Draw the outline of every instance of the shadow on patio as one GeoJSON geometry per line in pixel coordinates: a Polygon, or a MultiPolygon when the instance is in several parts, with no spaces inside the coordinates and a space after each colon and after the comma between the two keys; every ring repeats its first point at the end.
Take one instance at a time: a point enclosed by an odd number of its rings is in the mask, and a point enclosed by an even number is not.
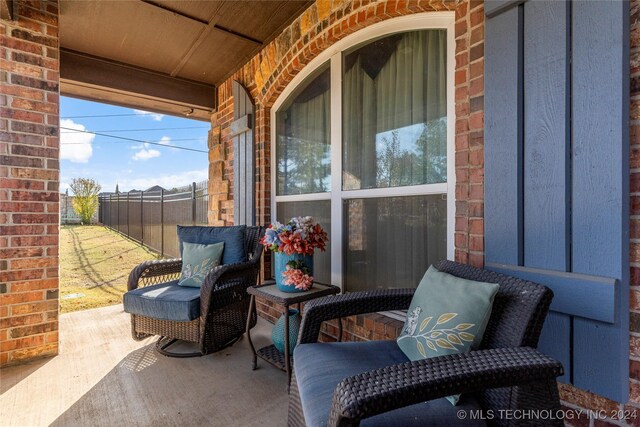
{"type": "MultiPolygon", "coordinates": [[[[67,314],[60,316],[61,342],[60,355],[55,358],[5,369],[2,373],[0,404],[0,417],[5,425],[100,425],[109,426],[132,425],[285,425],[287,408],[286,375],[262,362],[256,371],[251,371],[251,356],[248,342],[245,338],[226,350],[199,358],[183,359],[168,358],[155,353],[153,339],[137,342],[131,340],[129,315],[123,312],[121,304],[108,307],[67,314]]],[[[258,346],[270,341],[270,324],[260,320],[252,335],[258,346]]]]}

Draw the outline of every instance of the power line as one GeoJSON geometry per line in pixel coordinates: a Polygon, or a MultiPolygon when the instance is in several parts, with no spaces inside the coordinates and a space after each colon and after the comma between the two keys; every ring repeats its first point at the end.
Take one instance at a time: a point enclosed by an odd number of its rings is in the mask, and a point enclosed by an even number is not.
{"type": "Polygon", "coordinates": [[[148,112],[146,113],[138,113],[116,114],[94,115],[87,115],[69,116],[59,117],[62,119],[85,118],[93,118],[114,117],[137,116],[149,116],[157,114],[162,115],[164,114],[156,113],[152,113],[148,112]]]}
{"type": "MultiPolygon", "coordinates": [[[[150,131],[170,130],[191,129],[209,129],[209,127],[194,126],[192,127],[179,127],[157,128],[153,128],[141,129],[143,128],[135,129],[126,129],[104,130],[99,130],[92,132],[88,133],[101,132],[110,132],[114,133],[121,132],[127,132],[150,131]]],[[[61,127],[61,129],[69,129],[72,131],[80,131],[75,129],[61,127]]],[[[72,133],[70,132],[60,132],[63,133],[72,133]]]]}
{"type": "MultiPolygon", "coordinates": [[[[172,138],[163,144],[163,140],[147,141],[144,142],[151,143],[160,143],[161,145],[172,146],[168,143],[176,141],[196,141],[205,142],[204,138],[178,138],[176,139],[172,138]]],[[[61,142],[62,145],[80,145],[85,144],[85,142],[61,142]]],[[[105,141],[112,143],[127,143],[127,141],[105,141]]],[[[74,133],[72,132],[63,132],[66,133],[74,133]]]]}
{"type": "Polygon", "coordinates": [[[73,128],[59,127],[62,129],[73,131],[68,133],[76,132],[92,134],[100,136],[134,142],[143,143],[165,147],[179,149],[196,152],[204,153],[208,153],[207,151],[184,147],[164,144],[136,139],[123,137],[99,133],[96,131],[91,131],[72,129],[73,128]]]}

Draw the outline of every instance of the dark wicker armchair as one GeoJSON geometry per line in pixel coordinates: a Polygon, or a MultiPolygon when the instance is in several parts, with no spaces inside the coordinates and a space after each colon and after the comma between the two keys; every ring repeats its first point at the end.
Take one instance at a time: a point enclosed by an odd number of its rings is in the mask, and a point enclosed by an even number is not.
{"type": "MultiPolygon", "coordinates": [[[[262,247],[259,241],[264,234],[264,227],[246,227],[245,247],[248,255],[248,261],[243,263],[221,265],[211,270],[206,277],[198,295],[198,288],[189,288],[197,294],[189,301],[192,320],[184,321],[168,320],[136,314],[131,314],[132,335],[135,340],[140,340],[153,335],[161,336],[155,346],[164,355],[175,357],[188,357],[205,355],[229,346],[242,337],[245,332],[250,299],[246,291],[248,287],[256,284],[259,272],[262,247]],[[165,349],[178,340],[199,343],[199,353],[174,353],[165,349]]],[[[138,288],[175,281],[179,278],[182,266],[182,259],[171,259],[144,262],[133,269],[128,278],[128,290],[132,291],[138,288]]],[[[250,327],[255,325],[256,319],[254,314],[250,327]]],[[[125,293],[125,311],[127,297],[125,293]]],[[[177,292],[182,291],[176,286],[177,292]]]]}
{"type": "Polygon", "coordinates": [[[412,362],[399,350],[395,341],[382,341],[335,343],[317,343],[321,323],[326,320],[358,314],[408,309],[414,290],[408,289],[357,292],[314,300],[307,304],[294,357],[294,370],[289,407],[289,426],[342,426],[373,425],[563,425],[563,420],[555,418],[560,408],[556,378],[564,372],[560,363],[535,350],[553,294],[548,288],[538,284],[448,261],[442,261],[435,266],[441,271],[463,278],[500,284],[491,315],[480,349],[469,353],[438,357],[412,362]],[[458,406],[453,406],[442,397],[464,392],[458,406]],[[537,417],[531,410],[548,410],[537,417]]]}

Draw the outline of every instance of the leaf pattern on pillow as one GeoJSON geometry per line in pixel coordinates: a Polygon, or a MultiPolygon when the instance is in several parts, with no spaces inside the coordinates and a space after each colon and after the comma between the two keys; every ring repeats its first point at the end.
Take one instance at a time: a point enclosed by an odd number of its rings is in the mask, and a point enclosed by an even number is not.
{"type": "Polygon", "coordinates": [[[427,357],[425,347],[426,346],[433,351],[439,351],[438,349],[456,350],[459,347],[466,346],[465,342],[473,342],[475,335],[465,331],[475,326],[473,323],[459,323],[454,326],[446,327],[448,323],[458,316],[458,313],[445,313],[439,316],[437,320],[430,329],[427,329],[434,316],[425,317],[420,324],[419,329],[417,326],[418,317],[422,310],[420,307],[416,307],[408,317],[407,324],[403,333],[409,333],[399,338],[400,339],[410,338],[416,340],[416,346],[418,351],[423,357],[427,357]],[[417,330],[417,334],[413,335],[417,330]]]}
{"type": "Polygon", "coordinates": [[[182,280],[189,280],[194,282],[200,285],[203,283],[206,276],[211,269],[219,265],[219,262],[212,259],[204,259],[201,263],[197,264],[186,264],[182,272],[182,280]]]}

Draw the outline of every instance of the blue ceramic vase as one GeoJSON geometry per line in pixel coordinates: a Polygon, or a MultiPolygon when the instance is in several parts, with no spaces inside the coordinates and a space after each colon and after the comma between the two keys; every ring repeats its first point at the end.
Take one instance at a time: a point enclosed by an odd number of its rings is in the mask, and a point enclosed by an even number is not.
{"type": "MultiPolygon", "coordinates": [[[[298,310],[294,309],[289,309],[289,354],[292,354],[297,342],[298,335],[301,322],[301,317],[298,310]]],[[[277,350],[284,354],[285,348],[285,316],[283,313],[274,326],[272,332],[272,341],[277,350]]]]}
{"type": "Polygon", "coordinates": [[[308,255],[296,254],[288,255],[282,252],[274,252],[275,276],[275,280],[278,289],[284,292],[295,293],[305,291],[296,288],[292,285],[286,285],[284,282],[284,278],[282,274],[286,269],[286,264],[291,261],[301,261],[308,269],[310,275],[313,275],[313,255],[308,255]]]}

